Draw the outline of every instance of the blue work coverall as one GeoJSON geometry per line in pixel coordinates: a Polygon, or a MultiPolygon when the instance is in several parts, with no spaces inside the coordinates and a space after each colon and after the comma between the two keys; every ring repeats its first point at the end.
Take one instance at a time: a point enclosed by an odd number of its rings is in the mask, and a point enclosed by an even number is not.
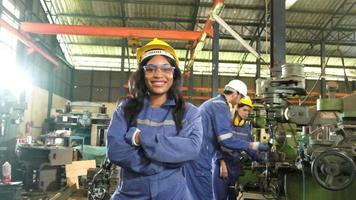
{"type": "Polygon", "coordinates": [[[208,200],[213,199],[212,172],[213,158],[220,146],[220,145],[230,149],[248,151],[249,142],[244,141],[236,137],[232,124],[232,118],[229,107],[224,95],[219,95],[203,103],[199,108],[202,117],[203,131],[203,141],[201,149],[197,158],[193,161],[186,163],[184,167],[185,172],[189,189],[191,191],[194,200],[208,200]]]}
{"type": "MultiPolygon", "coordinates": [[[[238,151],[233,151],[228,149],[222,148],[220,152],[215,155],[218,156],[214,159],[213,174],[213,192],[215,200],[236,200],[236,195],[234,189],[235,183],[238,181],[240,173],[240,167],[241,169],[240,163],[241,151],[237,150],[238,151]],[[228,173],[228,177],[224,178],[220,177],[220,162],[223,158],[227,167],[228,173]]],[[[245,123],[242,127],[234,126],[236,133],[234,134],[238,135],[239,139],[245,141],[252,142],[251,128],[250,128],[249,124],[245,123]]],[[[247,153],[251,159],[260,162],[262,161],[262,157],[258,153],[257,151],[253,150],[249,150],[245,153],[247,153]]]]}
{"type": "Polygon", "coordinates": [[[175,104],[174,100],[169,99],[159,108],[155,108],[151,107],[147,97],[144,101],[144,105],[138,116],[137,123],[137,127],[128,127],[124,117],[124,110],[125,102],[122,102],[117,108],[113,115],[108,132],[108,156],[110,161],[122,167],[121,178],[119,185],[111,199],[116,200],[128,199],[143,200],[149,199],[164,200],[188,200],[192,199],[189,191],[187,187],[186,180],[182,171],[182,167],[184,163],[197,157],[201,146],[202,138],[202,126],[200,114],[196,107],[188,103],[186,105],[186,110],[183,119],[183,127],[177,135],[176,127],[173,119],[172,110],[175,104]],[[140,139],[140,146],[132,146],[132,140],[133,134],[137,128],[141,130],[140,139]]]}

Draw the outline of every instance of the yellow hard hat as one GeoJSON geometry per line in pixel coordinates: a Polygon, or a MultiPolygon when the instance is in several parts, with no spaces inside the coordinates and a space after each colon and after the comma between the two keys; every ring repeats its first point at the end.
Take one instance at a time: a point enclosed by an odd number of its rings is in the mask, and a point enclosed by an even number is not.
{"type": "Polygon", "coordinates": [[[163,41],[156,38],[153,39],[153,40],[148,43],[144,46],[138,49],[136,56],[137,61],[138,65],[140,63],[146,58],[153,55],[164,55],[169,57],[175,60],[178,67],[179,65],[179,60],[174,48],[167,43],[163,41]]]}
{"type": "Polygon", "coordinates": [[[252,108],[253,108],[253,104],[251,98],[248,96],[244,96],[246,97],[241,98],[239,104],[241,104],[249,106],[252,108]]]}

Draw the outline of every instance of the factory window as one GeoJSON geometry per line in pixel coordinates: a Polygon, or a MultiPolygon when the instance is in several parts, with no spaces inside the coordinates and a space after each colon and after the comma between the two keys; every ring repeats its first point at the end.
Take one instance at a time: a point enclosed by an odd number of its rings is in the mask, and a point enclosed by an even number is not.
{"type": "MultiPolygon", "coordinates": [[[[15,62],[16,56],[16,52],[17,40],[15,36],[7,30],[1,27],[0,32],[0,52],[1,60],[7,60],[11,62],[15,62]]],[[[1,19],[5,21],[16,29],[19,27],[18,20],[20,13],[19,11],[10,0],[4,0],[2,1],[3,7],[6,9],[3,9],[1,15],[1,19]]]]}
{"type": "MultiPolygon", "coordinates": [[[[0,27],[0,60],[3,62],[0,66],[0,90],[4,89],[13,92],[17,95],[26,88],[29,82],[26,74],[22,70],[20,66],[17,66],[16,59],[16,55],[17,39],[14,34],[7,30],[6,28],[0,27]],[[25,77],[25,82],[22,86],[18,80],[22,82],[25,77]]],[[[2,0],[2,7],[4,8],[0,11],[1,19],[14,28],[17,29],[19,28],[19,22],[20,12],[18,8],[13,4],[13,1],[7,0],[2,0]]]]}

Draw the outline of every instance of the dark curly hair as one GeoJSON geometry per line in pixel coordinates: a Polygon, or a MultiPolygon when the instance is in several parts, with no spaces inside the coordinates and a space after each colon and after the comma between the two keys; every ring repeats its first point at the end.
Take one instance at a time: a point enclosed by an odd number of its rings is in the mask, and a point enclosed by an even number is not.
{"type": "MultiPolygon", "coordinates": [[[[154,56],[151,56],[144,59],[140,64],[137,70],[130,76],[129,81],[129,93],[131,94],[123,99],[128,102],[127,103],[124,108],[124,116],[127,123],[128,127],[137,125],[137,117],[142,108],[143,108],[144,100],[148,93],[148,89],[145,83],[145,78],[143,66],[154,56]]],[[[175,67],[173,78],[173,83],[171,87],[168,91],[168,95],[167,95],[169,99],[174,99],[176,104],[172,111],[173,117],[176,126],[177,134],[181,130],[183,117],[185,110],[185,101],[182,94],[180,88],[182,84],[182,74],[174,59],[164,56],[170,64],[175,67]]]]}

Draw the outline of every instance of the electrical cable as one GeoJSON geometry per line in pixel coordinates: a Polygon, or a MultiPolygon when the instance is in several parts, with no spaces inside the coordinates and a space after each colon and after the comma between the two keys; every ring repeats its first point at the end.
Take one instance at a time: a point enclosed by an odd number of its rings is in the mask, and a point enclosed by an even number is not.
{"type": "MultiPolygon", "coordinates": [[[[343,55],[340,49],[338,48],[332,52],[331,55],[336,51],[340,54],[342,65],[344,70],[345,84],[348,93],[351,93],[351,90],[349,84],[348,78],[346,73],[346,69],[343,55]]],[[[299,105],[305,104],[304,103],[309,97],[311,93],[315,88],[317,84],[320,80],[322,75],[325,71],[325,69],[330,58],[330,56],[329,55],[325,63],[325,64],[322,69],[320,75],[314,84],[312,88],[308,93],[307,95],[302,101],[299,105]]]]}
{"type": "Polygon", "coordinates": [[[310,91],[309,91],[307,95],[302,101],[299,105],[305,104],[304,103],[309,97],[312,92],[315,88],[317,84],[320,80],[322,76],[322,75],[324,72],[327,64],[329,60],[330,56],[329,56],[326,61],[324,66],[321,71],[320,76],[318,78],[315,82],[313,86],[310,91]]]}
{"type": "Polygon", "coordinates": [[[350,94],[351,94],[351,90],[348,79],[346,72],[346,69],[343,55],[340,49],[338,48],[337,50],[340,55],[341,59],[344,72],[344,76],[345,86],[347,87],[345,87],[347,91],[346,92],[350,94]]]}

